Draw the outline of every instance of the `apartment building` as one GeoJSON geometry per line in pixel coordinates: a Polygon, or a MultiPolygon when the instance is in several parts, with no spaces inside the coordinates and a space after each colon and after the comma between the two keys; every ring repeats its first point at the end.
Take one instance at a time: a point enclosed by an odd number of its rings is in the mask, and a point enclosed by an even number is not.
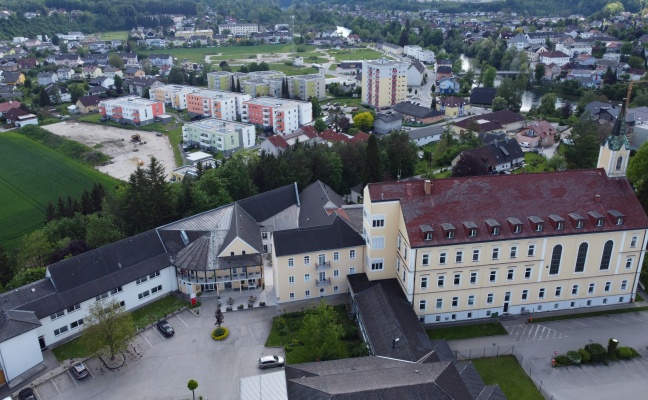
{"type": "Polygon", "coordinates": [[[263,128],[272,129],[273,132],[284,135],[293,133],[301,126],[312,122],[312,105],[310,102],[262,97],[243,102],[242,121],[253,124],[263,128]]]}
{"type": "Polygon", "coordinates": [[[219,25],[219,34],[222,35],[224,31],[229,31],[229,33],[235,36],[238,35],[250,35],[251,33],[255,33],[259,32],[259,25],[250,23],[248,24],[223,24],[219,25]]]}
{"type": "Polygon", "coordinates": [[[288,78],[290,97],[305,100],[312,98],[322,99],[326,97],[326,84],[324,76],[319,74],[310,74],[304,75],[293,76],[288,78]]]}
{"type": "Polygon", "coordinates": [[[101,101],[98,107],[100,114],[104,117],[114,121],[119,122],[136,125],[145,125],[153,123],[155,118],[165,114],[165,106],[163,102],[159,101],[141,98],[137,96],[127,96],[119,98],[101,101]]]}
{"type": "Polygon", "coordinates": [[[174,35],[177,39],[178,37],[188,39],[194,36],[204,36],[208,38],[212,38],[213,36],[213,30],[211,29],[200,29],[196,30],[188,30],[176,31],[174,35]]]}
{"type": "Polygon", "coordinates": [[[249,73],[236,73],[225,71],[216,71],[207,74],[208,84],[209,89],[223,90],[227,91],[231,90],[232,82],[236,86],[237,82],[240,84],[242,91],[254,97],[263,96],[282,97],[281,88],[284,78],[288,81],[289,91],[290,98],[301,100],[307,100],[312,97],[316,97],[320,99],[326,98],[325,79],[324,75],[314,74],[292,76],[286,77],[282,72],[276,71],[260,71],[249,73]]]}
{"type": "Polygon", "coordinates": [[[196,145],[205,150],[213,152],[222,152],[225,156],[229,156],[234,152],[244,148],[250,148],[255,145],[256,133],[254,125],[235,122],[222,119],[211,118],[185,124],[182,128],[183,143],[196,145]]]}
{"type": "Polygon", "coordinates": [[[185,110],[194,115],[200,115],[232,121],[241,116],[242,106],[243,102],[248,100],[252,97],[247,94],[234,92],[204,89],[196,87],[183,85],[163,85],[150,90],[149,95],[151,99],[162,101],[169,107],[180,110],[185,110]]]}
{"type": "Polygon", "coordinates": [[[404,48],[404,52],[407,56],[417,60],[423,63],[430,64],[435,63],[435,54],[433,51],[424,49],[420,46],[414,45],[405,45],[404,48]]]}
{"type": "Polygon", "coordinates": [[[396,104],[405,101],[407,90],[407,71],[408,67],[407,63],[395,61],[390,61],[386,59],[380,59],[371,61],[363,61],[362,70],[362,101],[367,104],[376,109],[381,109],[394,106],[396,104]]]}

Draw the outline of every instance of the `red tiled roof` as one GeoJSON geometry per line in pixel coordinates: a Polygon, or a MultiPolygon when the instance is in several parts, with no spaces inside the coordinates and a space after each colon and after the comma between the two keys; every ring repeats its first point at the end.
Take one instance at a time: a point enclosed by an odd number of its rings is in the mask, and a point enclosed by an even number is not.
{"type": "Polygon", "coordinates": [[[345,135],[340,133],[338,133],[331,129],[327,129],[322,132],[319,135],[322,139],[333,142],[350,142],[349,138],[345,135]]]}
{"type": "Polygon", "coordinates": [[[412,247],[493,241],[517,238],[540,237],[648,228],[648,218],[626,178],[608,178],[603,169],[592,169],[530,174],[494,175],[460,178],[437,179],[432,181],[431,195],[425,195],[424,181],[377,183],[369,184],[369,194],[372,202],[399,200],[412,247]],[[490,236],[485,222],[492,218],[500,224],[500,235],[490,236]],[[455,231],[455,239],[444,239],[441,225],[445,223],[453,224],[455,231]],[[473,221],[478,228],[478,236],[469,238],[463,225],[466,221],[473,221]],[[569,217],[569,213],[576,213],[585,218],[583,229],[576,229],[569,217]],[[565,220],[564,229],[556,231],[551,224],[550,215],[558,215],[565,220]],[[423,241],[420,225],[430,225],[434,231],[432,241],[423,241]],[[540,232],[534,231],[529,220],[534,215],[544,220],[544,229],[540,232]],[[523,223],[522,233],[514,234],[507,218],[517,218],[523,223]],[[609,214],[609,210],[616,210],[624,215],[624,224],[620,226],[615,225],[609,214]],[[597,227],[587,214],[593,211],[605,216],[603,227],[597,227]]]}
{"type": "Polygon", "coordinates": [[[358,132],[348,141],[351,143],[357,143],[364,142],[368,141],[368,140],[370,136],[369,134],[362,132],[358,132]]]}
{"type": "Polygon", "coordinates": [[[556,58],[562,58],[569,57],[568,55],[562,52],[558,51],[550,51],[548,52],[543,52],[539,53],[540,58],[541,57],[556,58]]]}
{"type": "Polygon", "coordinates": [[[441,100],[441,104],[447,107],[458,107],[464,104],[464,100],[460,98],[455,96],[451,96],[449,97],[441,100]]]}
{"type": "Polygon", "coordinates": [[[267,140],[275,146],[275,147],[283,149],[287,148],[289,146],[285,139],[280,135],[274,135],[267,138],[267,140]]]}
{"type": "Polygon", "coordinates": [[[301,129],[308,138],[309,136],[309,139],[312,139],[318,136],[318,133],[313,126],[307,125],[305,127],[304,125],[301,129]]]}
{"type": "Polygon", "coordinates": [[[21,104],[20,102],[16,101],[10,101],[6,102],[0,103],[0,112],[4,113],[5,112],[13,108],[19,108],[21,104]]]}
{"type": "Polygon", "coordinates": [[[545,138],[549,135],[555,135],[555,130],[552,125],[548,122],[543,120],[544,121],[539,121],[527,124],[527,127],[520,130],[520,133],[523,133],[529,130],[535,131],[541,138],[545,138]]]}

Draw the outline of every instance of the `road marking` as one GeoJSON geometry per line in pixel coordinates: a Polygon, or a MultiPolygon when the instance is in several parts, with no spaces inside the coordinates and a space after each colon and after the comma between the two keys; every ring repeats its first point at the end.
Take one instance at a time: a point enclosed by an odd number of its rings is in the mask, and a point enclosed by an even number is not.
{"type": "Polygon", "coordinates": [[[157,328],[158,327],[154,328],[153,328],[156,333],[164,340],[166,340],[166,338],[161,334],[157,328]]]}
{"type": "Polygon", "coordinates": [[[184,324],[185,324],[185,326],[189,327],[187,323],[177,314],[176,313],[176,317],[184,324]]]}
{"type": "Polygon", "coordinates": [[[62,395],[60,391],[54,382],[53,379],[50,379],[51,382],[59,394],[60,397],[62,395]]]}
{"type": "Polygon", "coordinates": [[[67,371],[68,374],[72,379],[75,385],[78,387],[78,384],[75,379],[70,372],[69,368],[67,371]]]}
{"type": "Polygon", "coordinates": [[[588,325],[584,323],[574,320],[572,322],[579,324],[583,326],[586,326],[587,328],[588,325]]]}
{"type": "Polygon", "coordinates": [[[38,393],[35,386],[34,388],[33,388],[33,389],[37,396],[37,398],[42,398],[38,393]]]}
{"type": "Polygon", "coordinates": [[[140,333],[140,334],[151,347],[153,347],[153,346],[143,334],[144,333],[140,333]]]}
{"type": "Polygon", "coordinates": [[[614,321],[619,322],[625,322],[621,319],[615,318],[610,316],[609,318],[614,321]]]}

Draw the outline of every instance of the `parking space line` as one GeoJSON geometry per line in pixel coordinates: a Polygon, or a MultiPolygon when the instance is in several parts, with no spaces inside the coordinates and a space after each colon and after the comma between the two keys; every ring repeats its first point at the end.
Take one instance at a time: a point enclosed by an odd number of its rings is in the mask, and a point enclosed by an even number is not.
{"type": "Polygon", "coordinates": [[[91,372],[89,368],[87,368],[87,370],[90,376],[94,379],[94,376],[91,372]]]}
{"type": "Polygon", "coordinates": [[[157,328],[154,328],[154,331],[164,340],[166,340],[166,338],[159,332],[157,328]]]}
{"type": "Polygon", "coordinates": [[[153,346],[147,338],[141,333],[140,334],[151,347],[153,347],[153,346]]]}
{"type": "Polygon", "coordinates": [[[584,323],[574,320],[572,322],[579,324],[583,326],[586,326],[587,328],[588,325],[584,323]]]}
{"type": "Polygon", "coordinates": [[[68,374],[71,378],[74,384],[78,387],[78,384],[70,372],[69,368],[67,371],[68,374]]]}
{"type": "Polygon", "coordinates": [[[51,383],[52,383],[56,390],[59,394],[60,397],[62,395],[60,391],[54,382],[53,379],[50,379],[51,383]]]}
{"type": "Polygon", "coordinates": [[[185,326],[189,327],[187,323],[177,314],[176,313],[176,317],[184,324],[185,324],[185,326]]]}

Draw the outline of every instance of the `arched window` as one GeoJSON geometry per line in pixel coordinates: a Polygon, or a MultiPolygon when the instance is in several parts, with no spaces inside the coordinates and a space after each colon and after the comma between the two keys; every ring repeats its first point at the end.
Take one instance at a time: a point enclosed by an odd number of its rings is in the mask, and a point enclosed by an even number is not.
{"type": "Polygon", "coordinates": [[[560,266],[562,253],[562,245],[556,245],[553,249],[551,261],[549,274],[552,275],[558,274],[560,266]]]}
{"type": "Polygon", "coordinates": [[[613,242],[612,240],[608,240],[605,244],[603,249],[602,260],[601,258],[600,270],[605,270],[609,269],[612,252],[613,246],[613,242]]]}
{"type": "Polygon", "coordinates": [[[623,161],[623,157],[621,156],[619,156],[617,160],[616,166],[616,170],[618,171],[621,170],[623,161]]]}
{"type": "Polygon", "coordinates": [[[583,272],[584,270],[585,264],[588,248],[588,244],[586,243],[581,243],[578,249],[577,257],[576,262],[575,268],[575,272],[583,272]]]}

